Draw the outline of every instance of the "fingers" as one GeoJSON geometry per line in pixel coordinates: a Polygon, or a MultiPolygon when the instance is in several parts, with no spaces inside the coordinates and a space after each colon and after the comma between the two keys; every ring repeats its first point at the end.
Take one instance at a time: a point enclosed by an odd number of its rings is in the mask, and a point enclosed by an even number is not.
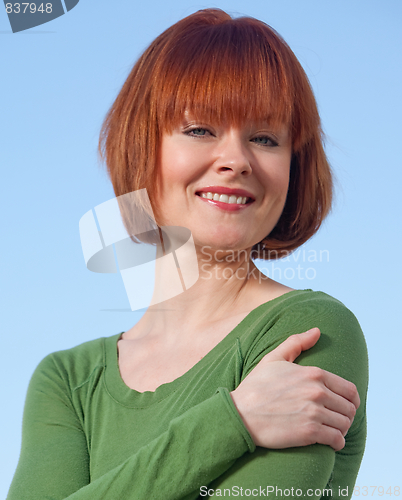
{"type": "MultiPolygon", "coordinates": [[[[313,328],[308,331],[290,336],[275,349],[264,357],[262,361],[266,362],[279,361],[284,361],[293,362],[302,352],[311,348],[316,344],[320,336],[320,330],[317,328],[313,328]]],[[[320,380],[333,392],[353,403],[356,409],[360,406],[360,400],[356,386],[352,383],[334,374],[318,368],[312,367],[308,369],[315,371],[312,377],[320,380]]]]}
{"type": "Polygon", "coordinates": [[[328,397],[324,398],[323,403],[325,408],[342,416],[349,420],[349,428],[356,414],[357,409],[353,403],[343,397],[336,394],[331,391],[328,397]]]}
{"type": "Polygon", "coordinates": [[[318,443],[328,445],[337,451],[341,449],[345,446],[345,437],[350,427],[351,423],[348,417],[319,406],[311,405],[309,409],[306,409],[306,424],[304,428],[304,435],[306,440],[306,444],[313,444],[318,443]]]}
{"type": "Polygon", "coordinates": [[[323,383],[324,383],[326,387],[334,393],[344,398],[353,404],[356,409],[360,406],[360,398],[356,387],[353,383],[346,380],[332,373],[322,370],[323,383]]]}
{"type": "Polygon", "coordinates": [[[345,440],[343,435],[338,429],[324,425],[320,425],[315,433],[313,441],[311,444],[318,443],[331,446],[336,452],[344,448],[345,444],[345,440]]]}
{"type": "Polygon", "coordinates": [[[352,423],[353,419],[351,419],[346,416],[336,412],[328,410],[329,409],[324,409],[323,420],[322,424],[337,430],[341,433],[343,437],[345,437],[352,423]]]}
{"type": "Polygon", "coordinates": [[[314,384],[313,389],[308,398],[311,402],[306,410],[309,422],[311,422],[310,429],[315,433],[315,437],[309,436],[316,442],[329,445],[337,451],[343,448],[345,444],[344,438],[352,424],[360,401],[356,386],[352,383],[336,375],[316,367],[305,367],[308,371],[308,378],[319,383],[314,384]]]}
{"type": "Polygon", "coordinates": [[[314,422],[320,425],[328,426],[337,430],[345,437],[353,421],[354,416],[349,416],[341,413],[337,411],[333,411],[327,408],[317,404],[311,403],[308,409],[306,409],[308,421],[314,422]]]}
{"type": "Polygon", "coordinates": [[[305,332],[298,334],[292,335],[278,346],[278,347],[265,356],[265,360],[270,362],[273,361],[284,361],[293,362],[301,353],[301,352],[309,349],[315,345],[320,336],[320,332],[318,328],[313,328],[305,332]]]}
{"type": "Polygon", "coordinates": [[[352,422],[360,403],[360,398],[356,386],[352,383],[334,374],[320,368],[319,367],[303,367],[303,372],[307,379],[313,383],[309,399],[314,402],[321,405],[330,410],[338,413],[348,418],[352,422]]]}
{"type": "Polygon", "coordinates": [[[231,394],[237,410],[256,444],[268,448],[283,448],[308,445],[316,443],[328,445],[337,451],[342,449],[346,443],[344,437],[351,426],[360,402],[356,386],[352,383],[336,375],[314,366],[301,366],[293,362],[302,352],[314,346],[320,337],[320,332],[317,327],[306,332],[291,336],[274,350],[263,358],[231,394]]]}

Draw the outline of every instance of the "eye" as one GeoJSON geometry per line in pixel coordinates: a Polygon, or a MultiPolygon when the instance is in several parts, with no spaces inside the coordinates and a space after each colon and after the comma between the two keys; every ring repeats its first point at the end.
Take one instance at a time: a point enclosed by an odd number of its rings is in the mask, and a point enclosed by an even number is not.
{"type": "Polygon", "coordinates": [[[256,137],[251,140],[255,142],[255,143],[266,147],[274,147],[278,146],[278,141],[274,138],[270,136],[265,135],[261,135],[256,137]]]}
{"type": "Polygon", "coordinates": [[[210,134],[210,133],[207,129],[200,127],[194,127],[184,132],[185,134],[191,137],[204,137],[208,134],[210,134]]]}

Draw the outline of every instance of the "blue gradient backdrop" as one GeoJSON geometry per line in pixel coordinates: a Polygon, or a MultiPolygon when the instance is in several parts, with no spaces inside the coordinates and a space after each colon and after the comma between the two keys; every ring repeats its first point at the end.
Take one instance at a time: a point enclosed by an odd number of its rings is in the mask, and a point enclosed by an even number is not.
{"type": "Polygon", "coordinates": [[[337,178],[337,197],[332,213],[319,233],[288,262],[260,265],[288,286],[326,291],[339,299],[356,314],[366,335],[370,359],[367,448],[356,485],[401,486],[401,364],[402,336],[398,310],[401,306],[401,262],[399,254],[401,245],[400,194],[402,182],[401,148],[401,91],[402,3],[397,0],[363,0],[327,2],[320,0],[256,0],[252,2],[215,0],[213,4],[182,0],[145,2],[93,0],[81,0],[74,9],[54,21],[20,33],[12,34],[5,10],[0,5],[1,275],[1,330],[0,499],[5,497],[18,460],[23,406],[27,386],[34,368],[46,354],[102,336],[112,335],[131,327],[141,315],[132,312],[119,274],[93,274],[86,269],[81,249],[78,228],[79,218],[91,208],[113,197],[112,187],[97,160],[97,139],[102,121],[136,58],[158,34],[174,22],[198,9],[215,6],[237,15],[249,15],[266,21],[284,37],[303,64],[314,88],[328,140],[327,150],[337,178]]]}

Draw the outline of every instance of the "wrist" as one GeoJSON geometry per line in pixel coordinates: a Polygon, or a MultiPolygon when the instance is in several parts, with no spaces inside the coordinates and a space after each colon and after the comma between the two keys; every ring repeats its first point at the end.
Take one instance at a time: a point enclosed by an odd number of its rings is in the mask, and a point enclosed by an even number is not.
{"type": "Polygon", "coordinates": [[[258,441],[249,424],[249,420],[247,416],[247,413],[242,402],[241,394],[235,389],[229,393],[233,402],[233,404],[243,424],[247,430],[255,445],[258,445],[257,441],[258,441]]]}

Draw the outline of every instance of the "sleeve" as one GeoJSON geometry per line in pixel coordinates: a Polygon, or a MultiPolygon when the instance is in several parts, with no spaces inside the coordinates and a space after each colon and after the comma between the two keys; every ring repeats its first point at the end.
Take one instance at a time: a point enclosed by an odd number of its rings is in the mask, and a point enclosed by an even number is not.
{"type": "Polygon", "coordinates": [[[336,374],[354,383],[357,387],[361,403],[351,427],[345,439],[346,443],[344,448],[337,453],[329,446],[317,444],[309,446],[276,450],[257,447],[253,454],[247,453],[240,457],[231,468],[205,488],[201,497],[230,494],[234,496],[250,496],[278,498],[285,496],[299,496],[315,498],[336,498],[343,499],[351,497],[365,447],[366,429],[366,399],[368,380],[368,362],[366,344],[359,324],[353,314],[337,300],[323,294],[325,298],[306,301],[280,314],[272,325],[268,325],[263,333],[244,356],[244,368],[242,379],[255,367],[265,354],[271,351],[292,334],[299,333],[313,327],[320,327],[321,336],[317,344],[309,350],[302,353],[296,361],[299,365],[317,366],[336,374]]]}
{"type": "Polygon", "coordinates": [[[91,500],[95,499],[110,500],[190,499],[198,497],[200,486],[208,483],[226,471],[247,450],[254,451],[255,446],[250,435],[229,403],[230,397],[224,390],[219,390],[211,397],[171,421],[167,431],[152,441],[115,468],[92,482],[90,476],[88,445],[79,416],[73,406],[69,392],[49,354],[39,365],[30,380],[24,411],[21,456],[6,500],[91,500]]]}

